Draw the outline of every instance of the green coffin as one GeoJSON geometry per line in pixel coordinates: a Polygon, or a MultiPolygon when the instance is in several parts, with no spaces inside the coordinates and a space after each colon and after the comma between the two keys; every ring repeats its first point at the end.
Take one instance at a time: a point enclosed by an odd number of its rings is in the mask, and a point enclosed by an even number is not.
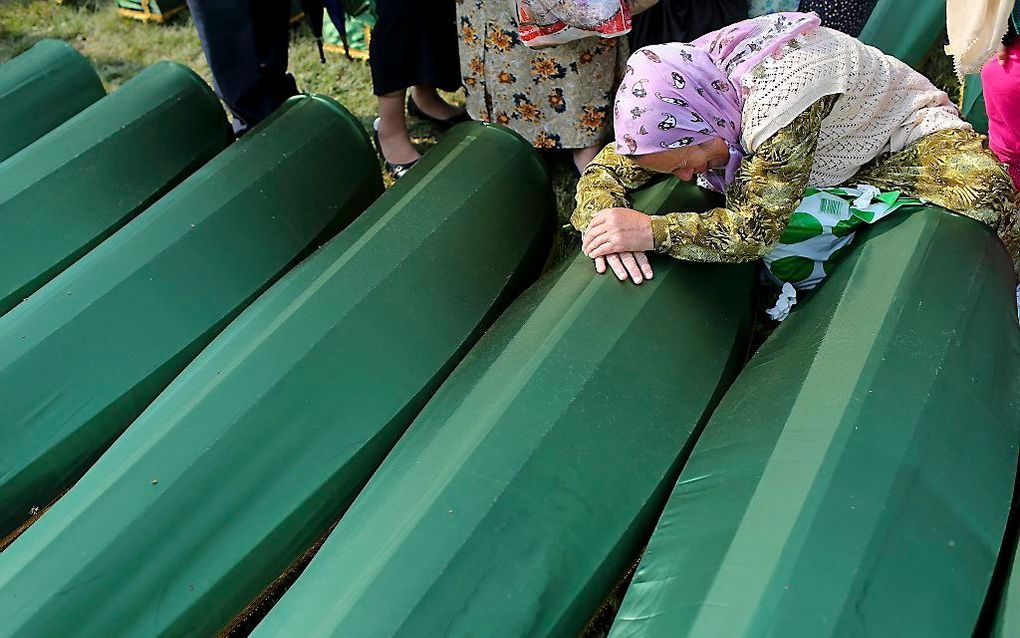
{"type": "Polygon", "coordinates": [[[961,112],[964,117],[974,128],[977,132],[987,135],[989,126],[989,122],[983,94],[983,87],[980,73],[966,76],[962,89],[961,112]]]}
{"type": "Polygon", "coordinates": [[[1002,591],[991,591],[995,605],[991,634],[992,638],[1012,638],[1020,635],[1020,548],[1016,544],[1016,528],[1011,538],[1012,546],[1004,546],[1002,558],[1006,559],[1008,565],[1007,580],[1002,591]]]}
{"type": "MultiPolygon", "coordinates": [[[[684,264],[664,259],[654,261],[655,277],[639,286],[594,274],[591,261],[581,254],[558,273],[549,275],[516,302],[450,377],[385,462],[298,581],[256,631],[255,636],[518,636],[577,636],[641,550],[673,483],[683,454],[747,354],[754,268],[684,264]]],[[[635,203],[641,211],[704,210],[707,198],[699,188],[669,180],[635,203]]]]}
{"type": "Polygon", "coordinates": [[[354,224],[292,271],[246,310],[150,407],[67,495],[9,548],[0,561],[0,614],[8,636],[212,636],[318,540],[341,514],[442,380],[501,310],[541,270],[550,236],[554,200],[544,168],[531,146],[507,130],[475,124],[456,128],[354,224]]]}
{"type": "Polygon", "coordinates": [[[946,30],[946,0],[879,0],[871,16],[859,37],[864,43],[878,48],[887,54],[897,58],[916,68],[921,64],[932,48],[943,36],[946,30]]]}
{"type": "Polygon", "coordinates": [[[0,164],[0,314],[5,313],[123,225],[226,146],[232,136],[221,105],[209,87],[187,67],[163,61],[145,70],[118,90],[89,107],[11,159],[0,164]]]}
{"type": "Polygon", "coordinates": [[[105,91],[98,76],[88,61],[71,46],[60,40],[46,39],[38,42],[32,48],[6,63],[0,65],[0,162],[12,156],[104,96],[105,91]]]}
{"type": "Polygon", "coordinates": [[[684,468],[623,603],[610,636],[614,638],[785,636],[968,636],[974,628],[1002,540],[1013,489],[1020,432],[1020,342],[1010,261],[998,239],[980,223],[939,210],[925,209],[872,226],[830,280],[783,323],[748,363],[713,415],[684,468]]]}
{"type": "Polygon", "coordinates": [[[368,137],[353,116],[328,98],[300,97],[290,100],[280,112],[224,152],[131,223],[0,320],[0,504],[0,537],[26,519],[33,507],[44,507],[75,481],[209,341],[256,296],[292,264],[358,215],[383,189],[368,137]]]}

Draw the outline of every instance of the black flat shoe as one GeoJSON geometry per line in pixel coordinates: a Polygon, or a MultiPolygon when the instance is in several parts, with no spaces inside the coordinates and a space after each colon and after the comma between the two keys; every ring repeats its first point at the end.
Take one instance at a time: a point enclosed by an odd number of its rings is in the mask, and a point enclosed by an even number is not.
{"type": "Polygon", "coordinates": [[[407,110],[410,115],[416,118],[425,120],[432,123],[444,131],[458,124],[471,121],[470,116],[465,112],[444,120],[429,115],[423,111],[415,102],[411,93],[409,92],[408,97],[407,110]]]}
{"type": "Polygon", "coordinates": [[[378,156],[387,169],[393,176],[395,180],[404,176],[419,160],[416,160],[408,163],[400,164],[391,163],[385,158],[378,133],[378,128],[381,120],[377,117],[373,124],[373,138],[377,151],[378,156]]]}

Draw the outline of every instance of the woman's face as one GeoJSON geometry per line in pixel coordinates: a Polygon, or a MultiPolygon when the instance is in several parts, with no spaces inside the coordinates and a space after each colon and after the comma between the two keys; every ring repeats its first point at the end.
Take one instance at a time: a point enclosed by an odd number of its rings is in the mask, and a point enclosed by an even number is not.
{"type": "Polygon", "coordinates": [[[693,146],[636,156],[632,158],[639,166],[655,172],[671,174],[685,181],[690,181],[695,175],[702,174],[712,169],[723,168],[729,163],[729,149],[724,140],[720,138],[713,139],[693,146]]]}

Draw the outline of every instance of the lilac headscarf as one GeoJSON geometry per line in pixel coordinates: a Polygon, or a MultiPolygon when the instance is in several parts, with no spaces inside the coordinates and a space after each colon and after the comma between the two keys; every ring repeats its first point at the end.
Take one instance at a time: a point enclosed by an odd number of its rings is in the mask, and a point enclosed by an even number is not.
{"type": "Polygon", "coordinates": [[[671,43],[646,47],[638,50],[629,59],[624,79],[618,90],[614,114],[617,152],[626,155],[641,155],[699,144],[714,138],[723,138],[730,150],[730,159],[722,175],[713,170],[704,177],[719,191],[732,182],[745,150],[740,147],[742,96],[740,78],[768,56],[778,54],[783,46],[801,34],[818,27],[821,20],[813,13],[779,13],[743,21],[704,36],[691,43],[671,43]]]}

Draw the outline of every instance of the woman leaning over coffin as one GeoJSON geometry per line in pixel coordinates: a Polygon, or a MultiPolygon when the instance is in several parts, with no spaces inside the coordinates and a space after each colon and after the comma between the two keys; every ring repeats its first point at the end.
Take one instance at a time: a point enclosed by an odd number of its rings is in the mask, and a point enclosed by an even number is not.
{"type": "Polygon", "coordinates": [[[842,33],[821,27],[815,14],[785,13],[750,19],[709,34],[689,44],[675,43],[647,47],[632,54],[615,102],[615,143],[604,148],[580,178],[572,224],[583,233],[583,250],[601,274],[609,266],[621,281],[630,277],[636,284],[653,275],[644,252],[653,250],[683,260],[707,262],[744,262],[769,257],[807,193],[842,185],[858,187],[851,196],[904,196],[915,197],[973,218],[995,229],[1016,263],[1020,248],[1016,191],[1005,170],[942,92],[906,65],[842,33]],[[725,193],[727,205],[704,213],[678,212],[649,216],[628,207],[627,194],[663,172],[687,180],[697,175],[703,184],[725,193]]]}

